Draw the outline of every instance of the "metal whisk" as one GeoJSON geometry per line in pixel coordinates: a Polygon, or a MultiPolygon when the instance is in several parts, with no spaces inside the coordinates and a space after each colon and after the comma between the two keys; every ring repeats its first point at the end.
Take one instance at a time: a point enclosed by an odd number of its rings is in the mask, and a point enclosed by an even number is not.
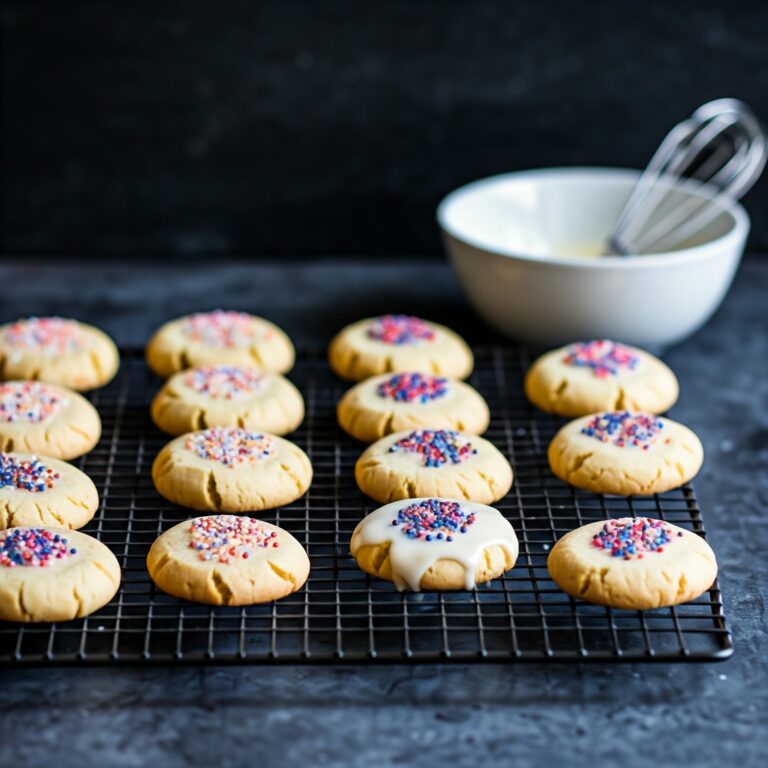
{"type": "Polygon", "coordinates": [[[719,99],[703,105],[689,118],[674,127],[664,139],[636,184],[619,217],[609,241],[609,253],[616,255],[638,254],[668,250],[683,243],[701,230],[723,210],[717,203],[728,202],[741,198],[753,185],[766,165],[766,136],[758,120],[746,104],[736,99],[719,99]],[[703,196],[691,195],[676,204],[670,194],[686,178],[707,184],[703,196]]]}

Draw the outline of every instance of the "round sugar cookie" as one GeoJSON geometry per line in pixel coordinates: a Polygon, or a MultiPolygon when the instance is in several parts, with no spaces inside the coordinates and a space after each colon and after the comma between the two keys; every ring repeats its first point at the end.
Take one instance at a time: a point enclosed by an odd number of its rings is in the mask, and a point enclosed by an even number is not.
{"type": "Polygon", "coordinates": [[[8,381],[0,383],[0,450],[8,451],[17,450],[33,453],[38,453],[60,459],[71,460],[91,451],[99,441],[101,434],[101,421],[97,411],[89,401],[75,392],[55,385],[34,381],[8,381]]]}
{"type": "Polygon", "coordinates": [[[697,436],[685,426],[669,419],[649,414],[624,411],[588,415],[570,422],[556,434],[548,449],[549,465],[556,476],[574,486],[599,493],[623,495],[650,495],[664,492],[684,484],[696,475],[703,461],[703,448],[697,436]]]}
{"type": "Polygon", "coordinates": [[[26,379],[43,381],[81,391],[90,390],[105,385],[115,376],[119,365],[119,356],[117,348],[111,338],[97,328],[74,320],[57,317],[29,317],[0,327],[0,378],[7,380],[26,379]]]}
{"type": "Polygon", "coordinates": [[[350,435],[364,442],[372,442],[390,433],[419,428],[451,429],[473,434],[481,434],[488,428],[490,414],[486,402],[474,388],[464,382],[440,376],[412,372],[408,373],[386,374],[370,378],[354,386],[344,394],[337,407],[337,415],[340,426],[350,435]]]}
{"type": "Polygon", "coordinates": [[[464,340],[447,327],[408,315],[385,315],[358,321],[344,328],[332,341],[329,348],[329,362],[332,369],[343,378],[356,381],[387,372],[417,372],[442,375],[460,379],[466,378],[472,371],[474,363],[472,352],[464,340]]]}
{"type": "Polygon", "coordinates": [[[476,585],[495,579],[513,567],[518,555],[518,541],[512,526],[496,509],[477,503],[430,497],[406,499],[388,504],[373,511],[358,524],[351,539],[351,552],[359,567],[368,574],[393,582],[398,590],[470,590],[476,585]]]}
{"type": "Polygon", "coordinates": [[[711,587],[717,574],[717,563],[712,549],[699,535],[662,521],[643,517],[594,522],[569,532],[556,543],[549,554],[547,564],[550,575],[559,588],[575,598],[616,608],[643,610],[675,605],[695,599],[711,587]]]}
{"type": "Polygon", "coordinates": [[[190,431],[213,427],[236,426],[252,430],[261,430],[280,435],[293,431],[300,425],[304,415],[304,403],[301,395],[294,385],[280,374],[264,372],[241,366],[214,366],[193,369],[177,373],[169,379],[155,397],[151,407],[152,419],[159,428],[173,435],[180,435],[190,431]]]}
{"type": "Polygon", "coordinates": [[[100,541],[83,533],[52,526],[39,527],[17,527],[0,532],[0,619],[19,622],[45,622],[64,621],[87,616],[107,604],[115,595],[120,585],[121,573],[119,564],[113,553],[100,541]]]}
{"type": "Polygon", "coordinates": [[[382,503],[408,498],[433,496],[467,500],[487,504],[493,503],[506,495],[512,485],[513,473],[509,462],[493,444],[480,437],[451,430],[439,430],[404,431],[385,436],[370,446],[357,461],[355,468],[355,478],[361,490],[369,496],[382,503]]]}
{"type": "Polygon", "coordinates": [[[269,433],[252,431],[237,427],[221,427],[189,433],[173,440],[160,451],[152,467],[152,478],[158,492],[168,500],[179,505],[202,511],[244,512],[267,509],[288,504],[303,495],[311,483],[312,467],[308,456],[295,444],[269,433]]]}
{"type": "Polygon", "coordinates": [[[147,558],[147,568],[152,579],[161,590],[181,599],[213,605],[246,605],[277,600],[300,589],[308,578],[310,563],[304,548],[290,533],[276,526],[249,517],[230,515],[216,515],[196,518],[179,524],[165,532],[153,543],[147,558]]]}
{"type": "Polygon", "coordinates": [[[527,373],[524,384],[525,392],[531,402],[544,411],[570,417],[582,416],[600,411],[629,409],[651,413],[663,413],[673,406],[678,397],[679,387],[675,375],[661,360],[639,349],[608,340],[594,340],[576,343],[549,352],[536,360],[527,373]]]}
{"type": "Polygon", "coordinates": [[[266,319],[242,312],[217,310],[211,312],[197,313],[167,322],[156,331],[146,347],[146,362],[157,375],[166,378],[177,372],[190,368],[221,365],[242,366],[284,373],[292,368],[295,358],[294,347],[287,335],[278,327],[266,319]]]}
{"type": "Polygon", "coordinates": [[[93,518],[99,504],[97,490],[89,477],[70,464],[51,458],[22,453],[10,453],[0,452],[0,529],[22,526],[51,525],[71,529],[80,528],[93,518]]]}

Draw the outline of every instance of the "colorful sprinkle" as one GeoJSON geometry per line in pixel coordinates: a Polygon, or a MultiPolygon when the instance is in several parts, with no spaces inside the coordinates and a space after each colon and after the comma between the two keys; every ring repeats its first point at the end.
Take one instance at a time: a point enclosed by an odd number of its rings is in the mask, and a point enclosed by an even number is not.
{"type": "Polygon", "coordinates": [[[635,369],[640,362],[640,358],[629,347],[607,340],[596,340],[587,342],[574,344],[569,347],[566,355],[563,359],[563,363],[577,367],[586,367],[592,370],[595,377],[602,378],[616,376],[622,371],[635,369]]]}
{"type": "Polygon", "coordinates": [[[443,377],[418,373],[400,373],[392,376],[378,385],[377,390],[378,396],[400,402],[415,402],[426,403],[444,396],[448,391],[448,380],[443,377]]]}
{"type": "Polygon", "coordinates": [[[0,532],[0,566],[9,567],[47,567],[52,561],[64,559],[77,553],[77,549],[68,546],[68,539],[44,528],[19,528],[0,532]]]}
{"type": "Polygon", "coordinates": [[[276,531],[269,531],[250,518],[231,515],[217,515],[193,519],[189,526],[190,538],[189,547],[195,550],[200,560],[208,561],[214,560],[225,565],[236,559],[248,559],[259,549],[279,547],[276,531]]]}
{"type": "Polygon", "coordinates": [[[423,457],[422,466],[436,468],[449,463],[455,465],[467,460],[478,453],[470,441],[460,441],[459,432],[451,430],[416,430],[394,443],[389,449],[389,453],[402,452],[419,454],[423,457]]]}
{"type": "Polygon", "coordinates": [[[201,367],[188,372],[184,378],[185,385],[196,392],[215,399],[238,400],[257,393],[263,390],[266,379],[265,374],[250,368],[228,366],[201,367]]]}
{"type": "Polygon", "coordinates": [[[0,384],[0,422],[9,423],[23,421],[31,423],[40,423],[56,415],[60,410],[68,405],[69,399],[50,387],[42,383],[31,381],[7,382],[0,384]]]}
{"type": "Polygon", "coordinates": [[[64,354],[74,352],[82,346],[83,340],[80,326],[77,321],[55,317],[31,317],[16,322],[8,326],[5,331],[5,341],[11,346],[16,347],[37,349],[48,355],[64,354]]]}
{"type": "Polygon", "coordinates": [[[417,317],[400,314],[386,315],[374,319],[367,331],[368,337],[386,344],[399,345],[417,345],[424,341],[433,341],[435,337],[434,330],[427,322],[417,317]]]}
{"type": "Polygon", "coordinates": [[[232,427],[212,428],[191,434],[187,439],[185,444],[187,449],[193,451],[201,458],[220,462],[226,466],[233,467],[238,464],[255,461],[271,455],[274,450],[274,442],[270,436],[260,433],[251,432],[241,428],[232,427]]]}
{"type": "Polygon", "coordinates": [[[252,316],[246,313],[232,311],[217,310],[207,313],[198,313],[185,318],[183,329],[184,334],[194,341],[216,348],[239,348],[246,347],[257,341],[266,340],[271,337],[272,333],[271,329],[259,327],[252,316]]]}
{"type": "Polygon", "coordinates": [[[610,520],[604,524],[600,532],[592,536],[592,545],[615,557],[620,557],[626,560],[637,559],[642,559],[646,553],[655,552],[660,553],[664,551],[664,547],[672,542],[674,538],[682,537],[683,533],[679,531],[675,537],[671,527],[662,521],[645,517],[610,520]]]}
{"type": "Polygon", "coordinates": [[[441,540],[452,542],[455,535],[467,533],[468,529],[476,520],[475,514],[463,510],[458,502],[441,500],[433,498],[421,501],[408,506],[398,511],[396,518],[392,520],[392,525],[400,527],[401,532],[409,538],[426,541],[441,540]]]}
{"type": "Polygon", "coordinates": [[[0,488],[11,488],[38,493],[53,488],[61,477],[60,473],[53,470],[42,463],[35,457],[22,460],[12,454],[0,453],[0,488]]]}
{"type": "MultiPolygon", "coordinates": [[[[606,413],[594,416],[580,432],[604,443],[610,443],[620,448],[635,446],[647,450],[657,442],[660,433],[664,428],[664,422],[656,416],[640,413],[632,413],[628,411],[606,413]]],[[[669,437],[663,442],[670,443],[669,437]]]]}

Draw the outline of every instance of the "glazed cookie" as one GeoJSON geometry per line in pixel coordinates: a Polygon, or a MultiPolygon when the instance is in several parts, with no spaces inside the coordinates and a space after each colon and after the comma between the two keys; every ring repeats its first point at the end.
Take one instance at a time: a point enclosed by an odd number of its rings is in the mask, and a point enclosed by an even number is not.
{"type": "Polygon", "coordinates": [[[304,404],[301,395],[294,385],[280,374],[261,372],[255,369],[236,366],[217,366],[199,368],[178,373],[169,379],[153,400],[151,411],[153,420],[159,428],[173,435],[179,435],[193,430],[211,427],[237,426],[253,430],[264,430],[280,436],[296,429],[304,418],[304,404]]]}
{"type": "Polygon", "coordinates": [[[30,317],[0,327],[0,379],[26,379],[43,381],[82,391],[103,386],[115,376],[119,363],[118,351],[113,341],[102,331],[92,326],[69,319],[54,317],[30,317]]]}
{"type": "Polygon", "coordinates": [[[512,484],[512,467],[497,448],[485,439],[451,430],[416,430],[400,432],[382,438],[368,448],[356,463],[355,476],[359,487],[364,493],[382,503],[414,497],[435,496],[469,500],[485,504],[492,503],[506,495],[512,484]]]}
{"type": "Polygon", "coordinates": [[[21,622],[48,622],[69,620],[86,616],[107,604],[116,593],[120,585],[121,573],[117,559],[105,545],[96,539],[83,533],[62,528],[46,526],[42,527],[19,527],[0,532],[0,619],[21,622]]]}
{"type": "Polygon", "coordinates": [[[452,429],[473,434],[481,434],[487,429],[490,418],[488,406],[480,394],[467,383],[434,375],[417,373],[397,373],[373,377],[356,385],[346,392],[338,404],[337,415],[340,426],[352,436],[364,442],[372,442],[390,433],[417,428],[452,429]]]}
{"type": "Polygon", "coordinates": [[[518,556],[518,542],[511,524],[494,508],[480,504],[437,498],[413,498],[390,503],[372,512],[357,525],[351,540],[351,552],[359,567],[368,574],[393,582],[398,590],[467,590],[498,577],[513,566],[518,556]]]}
{"type": "Polygon", "coordinates": [[[197,518],[178,524],[161,535],[153,544],[147,558],[147,566],[150,576],[159,588],[173,596],[195,602],[216,605],[246,605],[277,600],[300,589],[308,578],[309,560],[303,547],[291,534],[273,525],[249,517],[229,515],[216,515],[197,518]]]}
{"type": "Polygon", "coordinates": [[[624,495],[649,495],[673,489],[687,482],[696,475],[703,461],[703,448],[697,436],[687,427],[668,419],[648,414],[620,411],[591,415],[570,422],[556,434],[548,449],[549,464],[555,475],[574,486],[600,493],[624,495]]]}
{"type": "Polygon", "coordinates": [[[211,312],[194,314],[171,321],[162,326],[151,339],[146,350],[147,365],[163,379],[188,368],[219,365],[242,366],[284,373],[293,367],[295,356],[293,345],[287,335],[274,324],[262,318],[242,312],[216,310],[211,312]]]}
{"type": "Polygon", "coordinates": [[[332,340],[329,350],[330,367],[342,378],[357,381],[379,374],[390,372],[415,371],[464,379],[471,373],[474,361],[471,350],[463,339],[446,327],[407,315],[386,315],[359,321],[346,327],[332,340]]]}
{"type": "Polygon", "coordinates": [[[50,458],[21,453],[0,453],[0,529],[18,526],[51,525],[74,529],[82,527],[94,516],[99,504],[96,488],[88,476],[70,464],[50,458]]]}
{"type": "Polygon", "coordinates": [[[92,450],[101,437],[101,422],[98,413],[91,403],[77,393],[55,385],[32,381],[10,381],[0,383],[0,451],[21,450],[67,460],[76,458],[92,450]]]}
{"type": "Polygon", "coordinates": [[[531,402],[544,411],[570,417],[582,416],[604,410],[634,410],[652,413],[663,413],[674,405],[678,396],[678,382],[673,372],[659,359],[639,349],[607,340],[598,340],[573,344],[547,353],[534,362],[525,378],[525,392],[531,402]]]}
{"type": "Polygon", "coordinates": [[[549,555],[547,565],[553,580],[563,591],[575,598],[616,608],[642,610],[675,605],[695,599],[711,587],[717,574],[717,566],[713,550],[699,535],[662,521],[643,517],[594,522],[569,532],[555,544],[549,555]]]}
{"type": "Polygon", "coordinates": [[[171,502],[197,510],[210,511],[241,512],[267,509],[288,504],[305,493],[311,483],[312,469],[308,456],[295,444],[276,436],[235,427],[223,427],[188,433],[172,441],[161,450],[153,464],[152,475],[156,490],[171,502]]]}

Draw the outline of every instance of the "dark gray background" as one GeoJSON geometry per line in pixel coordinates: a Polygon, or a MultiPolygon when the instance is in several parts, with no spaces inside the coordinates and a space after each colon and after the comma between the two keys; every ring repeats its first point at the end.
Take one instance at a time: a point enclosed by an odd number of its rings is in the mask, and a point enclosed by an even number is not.
{"type": "MultiPolygon", "coordinates": [[[[643,165],[667,129],[703,101],[727,95],[747,99],[760,116],[768,118],[768,9],[760,2],[573,2],[558,0],[518,3],[487,0],[366,3],[342,0],[319,2],[254,1],[80,2],[5,0],[2,4],[0,175],[2,179],[0,253],[155,254],[268,253],[272,254],[439,253],[433,211],[441,196],[462,182],[501,171],[557,164],[643,165]]],[[[768,250],[768,222],[754,215],[768,204],[768,185],[763,184],[747,200],[755,221],[751,248],[768,250]]]]}

